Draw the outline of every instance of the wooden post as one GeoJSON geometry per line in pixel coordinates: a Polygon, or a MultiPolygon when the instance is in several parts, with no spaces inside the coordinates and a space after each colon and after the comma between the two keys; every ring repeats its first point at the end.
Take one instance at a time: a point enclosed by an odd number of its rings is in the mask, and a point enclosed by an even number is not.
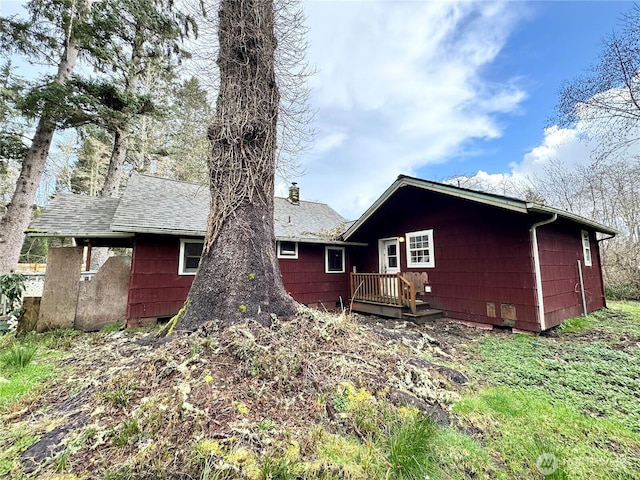
{"type": "Polygon", "coordinates": [[[90,271],[91,259],[92,251],[92,247],[91,242],[89,239],[87,246],[87,254],[86,258],[85,271],[90,271]]]}

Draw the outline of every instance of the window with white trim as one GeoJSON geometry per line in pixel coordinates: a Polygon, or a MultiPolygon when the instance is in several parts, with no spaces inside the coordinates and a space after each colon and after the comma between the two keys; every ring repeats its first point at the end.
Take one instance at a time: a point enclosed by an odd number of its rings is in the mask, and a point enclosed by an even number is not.
{"type": "Polygon", "coordinates": [[[345,273],[345,251],[344,247],[325,246],[325,273],[345,273]]]}
{"type": "Polygon", "coordinates": [[[277,241],[277,258],[283,258],[298,259],[298,243],[290,241],[277,241]]]}
{"type": "Polygon", "coordinates": [[[583,252],[584,264],[586,266],[592,266],[591,248],[589,232],[585,230],[581,230],[581,235],[583,252]]]}
{"type": "Polygon", "coordinates": [[[195,275],[199,265],[203,248],[203,240],[187,239],[181,239],[180,242],[179,267],[178,272],[179,275],[195,275]]]}
{"type": "Polygon", "coordinates": [[[435,264],[433,240],[433,230],[433,229],[406,233],[406,246],[407,268],[434,268],[435,264]]]}

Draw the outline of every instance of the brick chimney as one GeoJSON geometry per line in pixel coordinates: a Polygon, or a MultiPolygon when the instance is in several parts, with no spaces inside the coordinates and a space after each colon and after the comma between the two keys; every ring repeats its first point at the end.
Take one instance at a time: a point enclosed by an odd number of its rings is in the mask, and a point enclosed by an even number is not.
{"type": "Polygon", "coordinates": [[[291,203],[295,205],[299,205],[299,190],[300,190],[296,182],[292,182],[291,186],[289,188],[289,194],[288,198],[290,202],[291,203]]]}

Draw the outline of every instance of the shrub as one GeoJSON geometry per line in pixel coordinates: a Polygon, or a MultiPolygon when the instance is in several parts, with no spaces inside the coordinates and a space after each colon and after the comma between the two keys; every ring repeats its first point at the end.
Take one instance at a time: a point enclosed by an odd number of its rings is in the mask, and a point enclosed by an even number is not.
{"type": "Polygon", "coordinates": [[[606,298],[614,301],[627,300],[640,300],[640,284],[637,282],[626,282],[628,283],[611,284],[605,285],[605,290],[606,298]]]}
{"type": "MultiPolygon", "coordinates": [[[[22,295],[24,291],[25,281],[24,275],[20,274],[6,274],[0,276],[0,296],[6,297],[7,303],[8,313],[16,317],[19,317],[22,306],[22,295]]],[[[6,312],[0,311],[0,315],[6,312]]]]}

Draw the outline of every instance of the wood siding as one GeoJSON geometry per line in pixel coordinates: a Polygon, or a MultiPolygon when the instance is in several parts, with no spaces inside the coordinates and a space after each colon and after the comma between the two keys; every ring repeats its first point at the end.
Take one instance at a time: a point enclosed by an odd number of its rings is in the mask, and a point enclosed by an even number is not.
{"type": "Polygon", "coordinates": [[[573,223],[561,220],[538,229],[538,237],[546,327],[550,328],[559,324],[565,319],[582,315],[583,311],[577,262],[581,261],[587,309],[590,312],[603,308],[605,304],[598,245],[594,237],[594,233],[590,231],[590,239],[592,266],[585,266],[584,262],[581,235],[582,226],[573,223]]]}
{"type": "MultiPolygon", "coordinates": [[[[306,305],[317,304],[322,304],[327,308],[334,308],[341,297],[345,306],[349,295],[349,264],[345,264],[345,273],[335,273],[329,274],[325,273],[325,245],[298,243],[298,259],[279,259],[279,263],[284,285],[286,289],[295,300],[306,305]]],[[[348,262],[349,253],[347,248],[345,262],[348,262]]]]}
{"type": "Polygon", "coordinates": [[[359,272],[378,272],[378,238],[403,237],[409,232],[433,229],[435,256],[435,267],[421,269],[407,268],[405,243],[400,243],[401,271],[427,271],[432,291],[422,296],[434,308],[444,310],[450,317],[463,320],[498,325],[506,325],[533,331],[539,330],[535,298],[535,282],[533,273],[528,219],[525,215],[409,187],[404,187],[388,199],[351,240],[369,242],[369,246],[354,258],[353,262],[359,272]]]}
{"type": "Polygon", "coordinates": [[[135,237],[134,243],[128,300],[127,319],[138,319],[154,317],[166,317],[175,315],[183,305],[194,277],[190,275],[178,275],[178,269],[180,242],[179,237],[165,236],[143,236],[135,237]]]}
{"type": "MultiPolygon", "coordinates": [[[[400,243],[400,265],[402,271],[426,271],[432,291],[422,296],[433,308],[445,310],[451,318],[539,332],[537,299],[530,231],[531,224],[550,218],[543,214],[524,214],[411,187],[404,187],[391,196],[368,220],[350,240],[358,242],[368,242],[369,246],[356,253],[352,261],[358,272],[378,272],[378,239],[393,237],[404,237],[406,233],[432,229],[435,254],[435,268],[408,269],[405,243],[400,243]]],[[[585,267],[580,232],[584,227],[574,222],[562,220],[537,228],[545,313],[546,329],[556,325],[564,320],[582,314],[582,307],[578,280],[577,259],[582,261],[588,312],[592,312],[605,306],[605,302],[598,246],[594,231],[589,232],[593,266],[585,267]]]]}
{"type": "MultiPolygon", "coordinates": [[[[178,275],[180,241],[179,237],[140,235],[135,238],[134,244],[127,312],[127,319],[140,319],[154,317],[167,317],[175,315],[182,306],[187,297],[194,275],[178,275]]],[[[346,303],[349,293],[348,276],[349,268],[347,264],[344,274],[324,274],[324,245],[300,243],[298,249],[298,259],[279,259],[280,266],[285,287],[296,301],[306,304],[315,304],[322,302],[327,308],[334,307],[340,296],[346,303]]]]}

